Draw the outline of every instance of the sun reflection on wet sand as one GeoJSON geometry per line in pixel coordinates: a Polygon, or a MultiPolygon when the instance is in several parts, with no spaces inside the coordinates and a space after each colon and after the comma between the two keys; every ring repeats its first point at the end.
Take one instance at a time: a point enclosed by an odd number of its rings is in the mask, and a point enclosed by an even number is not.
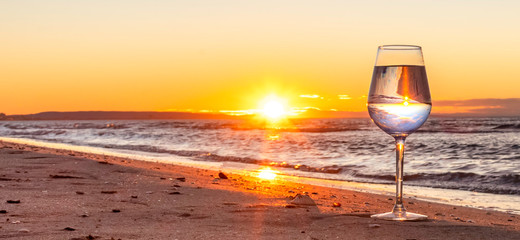
{"type": "Polygon", "coordinates": [[[258,178],[269,180],[274,180],[276,178],[277,174],[278,171],[275,171],[268,167],[261,169],[258,172],[258,178]]]}

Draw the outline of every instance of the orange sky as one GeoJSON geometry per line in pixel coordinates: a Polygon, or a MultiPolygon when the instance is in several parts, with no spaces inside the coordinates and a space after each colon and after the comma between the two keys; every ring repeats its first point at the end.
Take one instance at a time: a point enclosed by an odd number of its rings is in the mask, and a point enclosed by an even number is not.
{"type": "Polygon", "coordinates": [[[324,110],[365,111],[365,103],[378,45],[399,43],[422,45],[424,53],[434,106],[434,113],[458,111],[457,101],[488,98],[520,98],[520,83],[516,68],[520,60],[519,1],[381,1],[221,1],[217,0],[181,1],[0,1],[0,113],[19,114],[53,111],[115,110],[120,111],[213,110],[236,110],[258,108],[258,102],[271,93],[286,98],[290,107],[314,107],[324,110]],[[456,101],[452,105],[435,108],[436,101],[456,101]],[[319,95],[314,99],[300,95],[319,95]]]}

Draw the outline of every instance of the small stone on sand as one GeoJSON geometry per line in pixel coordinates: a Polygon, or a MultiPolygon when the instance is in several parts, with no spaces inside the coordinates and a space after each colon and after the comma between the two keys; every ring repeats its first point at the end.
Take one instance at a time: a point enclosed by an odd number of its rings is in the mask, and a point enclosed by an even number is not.
{"type": "Polygon", "coordinates": [[[62,230],[69,231],[74,231],[77,230],[71,227],[66,227],[62,230]]]}
{"type": "Polygon", "coordinates": [[[26,228],[21,228],[23,229],[19,229],[18,232],[22,233],[26,233],[30,232],[30,230],[26,228]]]}
{"type": "Polygon", "coordinates": [[[337,202],[334,202],[332,206],[335,207],[341,207],[341,203],[337,202]]]}
{"type": "Polygon", "coordinates": [[[297,205],[302,205],[315,206],[316,204],[312,199],[312,198],[307,195],[305,195],[297,194],[294,198],[290,203],[297,205]]]}
{"type": "Polygon", "coordinates": [[[117,193],[117,191],[101,191],[102,194],[113,194],[117,193]]]}
{"type": "Polygon", "coordinates": [[[183,182],[187,181],[186,180],[185,177],[178,177],[180,178],[176,178],[176,180],[183,182]]]}
{"type": "Polygon", "coordinates": [[[117,209],[113,209],[112,212],[117,213],[121,212],[121,210],[117,209]]]}
{"type": "Polygon", "coordinates": [[[81,191],[76,191],[76,194],[81,195],[83,195],[85,193],[81,191]]]}
{"type": "Polygon", "coordinates": [[[369,224],[369,228],[378,228],[382,225],[377,224],[369,224]]]}
{"type": "Polygon", "coordinates": [[[220,172],[219,172],[218,176],[219,174],[219,178],[224,179],[228,179],[228,178],[224,173],[220,172]]]}
{"type": "Polygon", "coordinates": [[[8,212],[5,210],[0,210],[0,214],[6,214],[8,212]]]}
{"type": "Polygon", "coordinates": [[[8,200],[5,202],[12,204],[17,204],[21,202],[20,200],[8,200]]]}

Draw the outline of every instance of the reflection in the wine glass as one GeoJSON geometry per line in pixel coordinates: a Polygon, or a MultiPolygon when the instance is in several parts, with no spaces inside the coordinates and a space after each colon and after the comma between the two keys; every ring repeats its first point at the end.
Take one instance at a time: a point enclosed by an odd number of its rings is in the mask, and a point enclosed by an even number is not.
{"type": "Polygon", "coordinates": [[[406,135],[418,129],[427,119],[431,109],[431,104],[416,103],[412,103],[406,100],[402,103],[382,104],[371,104],[368,106],[369,114],[376,124],[383,130],[389,134],[394,135],[406,135]]]}

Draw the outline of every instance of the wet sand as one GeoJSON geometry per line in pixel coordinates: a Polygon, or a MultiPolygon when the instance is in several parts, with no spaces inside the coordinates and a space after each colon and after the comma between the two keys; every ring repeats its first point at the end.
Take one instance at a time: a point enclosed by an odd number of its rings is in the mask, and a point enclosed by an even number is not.
{"type": "Polygon", "coordinates": [[[393,197],[307,185],[283,180],[262,180],[255,177],[226,173],[227,179],[219,178],[219,172],[168,164],[146,162],[114,157],[0,142],[0,238],[11,239],[520,239],[520,216],[497,212],[406,199],[405,203],[409,211],[428,215],[431,220],[420,222],[394,222],[372,219],[369,215],[390,210],[393,203],[393,197]],[[317,206],[306,206],[290,203],[296,194],[307,195],[314,200],[317,206]],[[341,207],[335,207],[333,203],[340,203],[341,207]]]}

